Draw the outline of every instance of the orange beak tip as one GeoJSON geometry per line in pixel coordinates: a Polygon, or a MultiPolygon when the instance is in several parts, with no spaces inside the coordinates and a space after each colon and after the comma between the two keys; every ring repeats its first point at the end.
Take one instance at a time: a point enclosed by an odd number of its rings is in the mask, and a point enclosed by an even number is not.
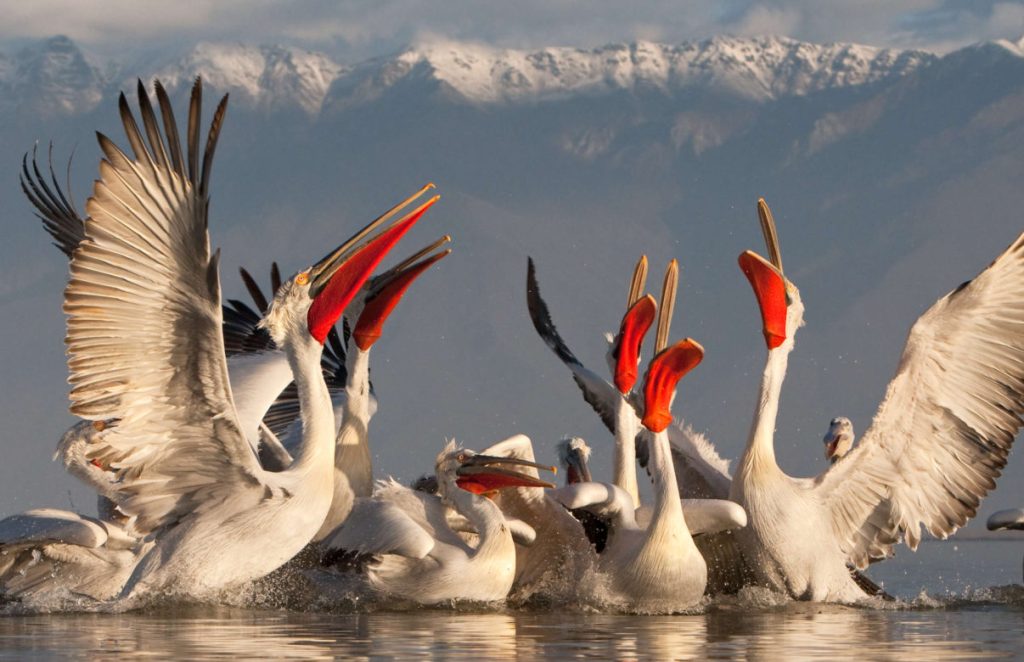
{"type": "Polygon", "coordinates": [[[774,349],[784,342],[786,335],[787,298],[785,280],[781,273],[765,259],[750,251],[746,251],[738,257],[739,265],[750,283],[756,297],[760,311],[764,336],[769,349],[774,349]]]}
{"type": "Polygon", "coordinates": [[[637,367],[640,349],[644,338],[654,320],[657,308],[657,304],[652,296],[647,295],[634,303],[623,317],[618,335],[619,345],[614,378],[615,386],[621,393],[626,394],[633,388],[637,379],[637,367]]]}

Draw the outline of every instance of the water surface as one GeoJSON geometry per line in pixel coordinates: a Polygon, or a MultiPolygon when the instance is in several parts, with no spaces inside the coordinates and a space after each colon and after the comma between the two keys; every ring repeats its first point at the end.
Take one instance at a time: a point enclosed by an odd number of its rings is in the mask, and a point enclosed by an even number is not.
{"type": "Polygon", "coordinates": [[[864,607],[789,602],[767,592],[754,591],[738,598],[714,600],[696,614],[661,616],[598,613],[580,606],[402,609],[384,606],[315,612],[275,611],[219,606],[163,606],[129,613],[25,613],[10,609],[0,620],[0,659],[77,658],[81,659],[188,658],[239,658],[364,659],[398,657],[507,660],[558,659],[592,657],[618,659],[842,659],[854,655],[873,660],[946,659],[1010,659],[1024,655],[1024,588],[1019,585],[1024,544],[1017,541],[963,541],[924,544],[916,556],[902,549],[899,558],[873,567],[869,573],[901,598],[897,603],[864,607]]]}

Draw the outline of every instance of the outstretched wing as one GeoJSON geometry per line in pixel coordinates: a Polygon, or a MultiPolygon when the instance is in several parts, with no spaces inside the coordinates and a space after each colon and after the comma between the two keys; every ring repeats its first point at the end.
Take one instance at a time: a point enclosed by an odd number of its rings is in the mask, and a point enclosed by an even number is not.
{"type": "Polygon", "coordinates": [[[615,418],[616,404],[620,395],[614,386],[585,367],[575,356],[561,337],[553,323],[546,303],[541,297],[536,279],[534,264],[532,258],[528,258],[527,287],[527,302],[529,314],[537,333],[565,365],[571,370],[574,380],[582,392],[584,399],[598,414],[608,430],[614,434],[616,425],[615,418]]]}
{"type": "Polygon", "coordinates": [[[912,550],[919,544],[921,525],[935,537],[945,538],[975,515],[981,499],[994,488],[1024,415],[1024,233],[984,271],[935,303],[912,327],[898,367],[871,426],[855,449],[818,479],[817,491],[830,507],[835,532],[854,564],[863,569],[871,558],[886,555],[901,533],[912,550]]]}
{"type": "Polygon", "coordinates": [[[121,117],[135,157],[130,158],[101,133],[98,139],[105,156],[87,208],[86,236],[74,254],[64,308],[69,317],[67,339],[72,413],[94,421],[118,416],[119,422],[88,455],[115,470],[124,485],[120,510],[136,517],[142,531],[169,524],[198,508],[207,508],[229,496],[237,497],[246,485],[259,494],[261,469],[239,426],[230,391],[221,326],[222,318],[217,255],[211,255],[207,230],[208,186],[210,166],[225,111],[227,96],[217,106],[199,170],[200,82],[193,87],[188,126],[188,173],[167,95],[158,83],[156,90],[167,140],[165,145],[152,107],[140,80],[139,99],[148,145],[143,137],[122,93],[120,100],[121,117]]]}

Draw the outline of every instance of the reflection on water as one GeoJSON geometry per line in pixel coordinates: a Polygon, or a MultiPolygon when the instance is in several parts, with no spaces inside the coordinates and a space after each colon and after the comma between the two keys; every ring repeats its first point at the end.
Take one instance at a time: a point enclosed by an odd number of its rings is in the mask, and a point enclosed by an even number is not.
{"type": "Polygon", "coordinates": [[[33,615],[0,618],[0,659],[52,656],[96,659],[156,657],[191,659],[218,657],[240,658],[367,659],[376,657],[519,660],[595,657],[614,659],[719,659],[739,657],[759,660],[845,658],[855,653],[868,659],[949,659],[1011,657],[1020,652],[1024,643],[1024,610],[985,606],[969,609],[915,611],[871,610],[812,604],[790,604],[783,607],[758,611],[712,610],[703,615],[673,616],[641,616],[552,612],[472,613],[431,610],[391,613],[341,614],[249,611],[233,608],[178,608],[145,613],[33,615]]]}
{"type": "Polygon", "coordinates": [[[871,575],[886,581],[886,588],[904,598],[900,603],[868,608],[789,602],[767,591],[748,591],[740,597],[715,600],[698,615],[648,616],[595,613],[584,608],[539,607],[496,611],[425,609],[355,613],[355,606],[324,612],[277,611],[205,606],[171,606],[126,613],[88,613],[18,614],[10,608],[0,619],[0,660],[54,657],[88,659],[176,658],[299,659],[437,658],[507,660],[559,659],[591,657],[613,659],[845,659],[855,655],[868,659],[914,659],[1015,658],[1024,650],[1024,586],[977,590],[993,584],[993,572],[1013,573],[1005,583],[1017,582],[1024,545],[969,542],[924,545],[919,556],[907,555],[872,569],[871,575]],[[930,595],[917,595],[924,586],[930,595]]]}

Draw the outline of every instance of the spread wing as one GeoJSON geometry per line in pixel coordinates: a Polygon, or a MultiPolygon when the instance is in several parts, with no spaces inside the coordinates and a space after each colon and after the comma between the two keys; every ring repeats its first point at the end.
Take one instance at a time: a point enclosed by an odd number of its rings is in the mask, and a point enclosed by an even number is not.
{"type": "Polygon", "coordinates": [[[981,499],[994,488],[1024,414],[1024,233],[984,271],[935,303],[912,327],[894,377],[871,425],[857,447],[818,479],[817,492],[831,509],[834,530],[854,564],[863,569],[871,558],[886,555],[901,533],[912,550],[921,538],[921,525],[935,537],[945,538],[975,515],[981,499]]]}
{"type": "Polygon", "coordinates": [[[322,543],[327,549],[338,549],[364,554],[392,554],[417,559],[424,558],[435,547],[435,539],[418,521],[398,504],[387,499],[372,498],[368,499],[357,499],[351,512],[342,525],[322,543]]]}
{"type": "Polygon", "coordinates": [[[615,420],[616,403],[621,396],[614,386],[585,367],[575,356],[561,337],[553,323],[546,303],[541,297],[536,279],[534,264],[532,258],[528,258],[527,287],[527,302],[529,314],[537,333],[565,365],[571,370],[575,382],[582,392],[584,399],[598,414],[608,430],[614,434],[616,425],[615,420]]]}
{"type": "Polygon", "coordinates": [[[98,137],[105,156],[87,208],[86,236],[74,254],[64,308],[69,317],[67,337],[72,413],[93,421],[119,416],[119,422],[88,455],[115,470],[123,484],[120,510],[136,517],[141,531],[168,524],[193,511],[239,495],[244,485],[261,494],[258,462],[240,429],[230,393],[221,325],[222,319],[217,255],[211,255],[207,230],[208,186],[211,162],[226,107],[226,96],[217,106],[199,171],[200,82],[194,85],[189,115],[187,172],[168,98],[160,85],[156,88],[167,140],[165,145],[152,107],[140,80],[139,99],[148,145],[121,94],[120,113],[135,159],[129,157],[101,133],[98,137]]]}

